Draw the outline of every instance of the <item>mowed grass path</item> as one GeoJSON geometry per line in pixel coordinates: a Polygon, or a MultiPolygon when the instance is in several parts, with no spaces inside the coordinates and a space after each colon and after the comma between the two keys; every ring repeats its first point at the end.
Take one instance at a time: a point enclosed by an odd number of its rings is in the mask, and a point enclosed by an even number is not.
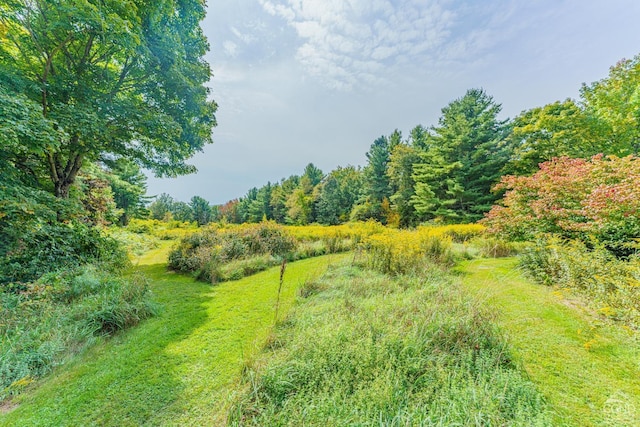
{"type": "Polygon", "coordinates": [[[624,327],[605,323],[573,301],[554,289],[535,284],[525,279],[517,268],[517,260],[511,259],[483,259],[464,262],[457,269],[463,273],[463,284],[497,313],[497,322],[507,335],[515,356],[557,412],[556,425],[595,426],[640,426],[640,342],[624,327]]]}
{"type": "MultiPolygon", "coordinates": [[[[26,392],[15,401],[19,406],[8,414],[0,415],[0,426],[65,426],[98,425],[134,426],[143,425],[219,425],[224,423],[227,407],[234,396],[230,394],[239,378],[245,360],[262,347],[272,328],[279,278],[279,267],[240,280],[212,286],[187,277],[167,272],[164,263],[168,247],[166,246],[139,259],[137,269],[149,277],[155,300],[163,306],[160,314],[136,327],[112,338],[103,340],[69,364],[57,370],[30,392],[26,392]]],[[[301,284],[322,274],[330,264],[345,259],[346,255],[333,255],[298,261],[287,266],[280,302],[279,319],[283,318],[295,299],[296,291],[301,284]]]]}

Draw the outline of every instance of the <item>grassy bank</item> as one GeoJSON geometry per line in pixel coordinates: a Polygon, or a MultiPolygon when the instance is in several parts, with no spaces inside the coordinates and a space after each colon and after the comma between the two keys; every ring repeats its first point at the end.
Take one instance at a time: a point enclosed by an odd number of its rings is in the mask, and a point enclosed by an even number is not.
{"type": "Polygon", "coordinates": [[[547,407],[534,386],[511,360],[509,348],[492,322],[489,313],[464,294],[451,275],[435,267],[418,276],[401,276],[394,278],[361,268],[346,266],[307,284],[301,290],[302,301],[271,338],[261,354],[248,365],[244,377],[244,390],[231,410],[230,424],[238,426],[358,426],[551,425],[547,407]]]}

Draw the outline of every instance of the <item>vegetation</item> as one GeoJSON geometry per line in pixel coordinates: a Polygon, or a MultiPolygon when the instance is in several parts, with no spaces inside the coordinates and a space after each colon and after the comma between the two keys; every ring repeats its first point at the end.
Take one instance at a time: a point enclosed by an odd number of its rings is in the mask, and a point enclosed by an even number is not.
{"type": "Polygon", "coordinates": [[[156,313],[156,308],[149,298],[147,282],[142,277],[126,280],[95,268],[85,267],[44,275],[37,281],[25,284],[9,284],[0,291],[0,371],[0,401],[21,391],[43,375],[49,372],[66,358],[94,341],[93,336],[109,335],[135,324],[156,313]]]}
{"type": "MultiPolygon", "coordinates": [[[[162,245],[139,259],[139,272],[146,276],[160,310],[156,316],[108,340],[97,337],[93,346],[85,350],[70,363],[60,367],[44,380],[32,384],[32,390],[17,397],[11,402],[16,406],[9,414],[0,409],[0,426],[31,425],[75,426],[80,425],[223,425],[230,399],[245,362],[267,338],[274,321],[275,304],[278,293],[279,267],[242,280],[223,283],[213,287],[209,284],[196,282],[190,277],[166,272],[165,263],[169,245],[162,245]]],[[[350,260],[345,254],[304,260],[288,266],[279,299],[279,314],[284,317],[293,303],[299,286],[306,280],[314,280],[331,266],[350,260]]]]}
{"type": "Polygon", "coordinates": [[[370,222],[336,226],[281,226],[271,222],[221,227],[212,226],[185,236],[169,255],[168,266],[172,270],[192,274],[198,279],[213,283],[240,278],[278,264],[285,260],[291,261],[355,249],[377,252],[371,259],[382,273],[405,273],[421,268],[425,261],[433,261],[444,264],[452,263],[451,241],[452,237],[459,241],[465,241],[482,233],[485,227],[478,225],[453,225],[445,227],[422,227],[416,232],[385,229],[380,223],[370,222]]]}
{"type": "Polygon", "coordinates": [[[397,129],[372,141],[363,167],[340,167],[326,174],[310,162],[301,174],[249,190],[245,196],[216,207],[200,195],[181,202],[166,194],[148,198],[143,167],[165,177],[194,171],[185,161],[210,141],[217,105],[207,98],[210,68],[203,58],[208,47],[199,25],[206,7],[202,1],[92,0],[15,0],[0,4],[0,413],[0,424],[51,425],[106,424],[361,425],[639,425],[638,376],[640,194],[639,125],[640,56],[617,63],[606,78],[582,87],[579,98],[526,110],[512,120],[498,118],[502,106],[482,89],[471,89],[445,106],[436,126],[414,126],[406,139],[397,129]],[[464,261],[477,257],[506,257],[518,253],[520,266],[532,280],[553,287],[533,286],[515,270],[515,259],[464,261]],[[189,273],[207,284],[172,272],[189,273]],[[299,293],[293,315],[285,317],[299,293]]]}
{"type": "Polygon", "coordinates": [[[511,258],[490,260],[480,259],[462,262],[457,269],[462,274],[463,286],[475,300],[481,301],[482,306],[496,314],[495,321],[509,342],[513,357],[524,369],[553,410],[552,426],[636,426],[640,421],[640,368],[637,363],[640,357],[637,335],[626,328],[604,321],[600,316],[584,306],[582,301],[570,292],[536,285],[525,279],[517,266],[518,260],[511,258]]]}
{"type": "MultiPolygon", "coordinates": [[[[487,312],[465,297],[450,275],[434,266],[422,264],[423,274],[392,279],[385,275],[345,266],[317,280],[307,282],[300,291],[301,301],[294,311],[269,339],[261,355],[254,359],[244,373],[245,390],[231,410],[230,425],[373,425],[551,425],[549,409],[536,389],[512,361],[509,347],[495,328],[487,312]]],[[[375,250],[367,253],[366,265],[379,255],[375,250]]]]}
{"type": "Polygon", "coordinates": [[[600,316],[614,320],[622,321],[637,330],[640,329],[640,260],[635,256],[627,260],[616,259],[604,246],[588,248],[580,241],[563,242],[557,238],[548,238],[539,240],[521,255],[520,264],[531,277],[538,282],[547,285],[552,285],[573,290],[585,297],[588,305],[600,316]]]}
{"type": "Polygon", "coordinates": [[[0,20],[3,30],[0,34],[0,79],[5,96],[27,116],[28,133],[24,134],[16,121],[2,119],[21,148],[9,147],[9,161],[17,166],[26,167],[40,180],[47,174],[55,196],[65,198],[85,163],[123,157],[157,171],[161,175],[190,172],[194,169],[183,162],[210,140],[216,104],[206,100],[208,92],[203,85],[210,77],[209,65],[201,59],[208,47],[198,23],[204,16],[204,5],[198,1],[163,3],[140,1],[133,7],[125,1],[113,0],[104,2],[65,0],[54,4],[44,1],[18,1],[5,4],[0,10],[0,20]],[[28,135],[36,132],[41,136],[34,142],[28,135]]]}
{"type": "Polygon", "coordinates": [[[565,157],[541,164],[540,170],[530,177],[506,176],[498,186],[507,190],[502,206],[495,206],[485,220],[491,231],[513,239],[531,239],[538,233],[553,233],[566,238],[576,238],[588,244],[595,242],[603,244],[617,256],[627,256],[635,251],[636,239],[640,234],[640,159],[633,156],[622,158],[598,155],[590,159],[570,159],[565,157]]]}

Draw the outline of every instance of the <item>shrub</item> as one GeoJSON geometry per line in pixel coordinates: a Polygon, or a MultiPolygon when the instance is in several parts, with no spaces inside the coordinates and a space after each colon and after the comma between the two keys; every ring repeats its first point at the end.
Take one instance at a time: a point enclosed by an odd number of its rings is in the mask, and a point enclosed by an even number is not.
{"type": "Polygon", "coordinates": [[[545,239],[540,239],[521,254],[520,265],[533,279],[543,284],[570,288],[587,297],[588,303],[601,314],[615,320],[621,320],[636,328],[640,328],[640,271],[640,259],[635,257],[625,260],[618,259],[600,243],[590,248],[580,241],[572,241],[564,242],[557,238],[550,237],[545,239]]]}
{"type": "Polygon", "coordinates": [[[530,240],[540,233],[553,233],[566,238],[577,238],[588,244],[593,237],[618,257],[625,257],[634,253],[637,245],[635,240],[640,234],[640,158],[632,156],[622,158],[598,155],[587,160],[562,157],[540,164],[540,170],[530,177],[505,176],[496,188],[507,190],[500,206],[493,207],[483,221],[492,232],[517,240],[530,240]]]}
{"type": "Polygon", "coordinates": [[[39,377],[49,372],[53,367],[62,362],[68,353],[80,350],[97,335],[111,334],[119,330],[133,325],[155,313],[157,309],[150,299],[147,283],[140,277],[126,280],[95,266],[84,266],[76,269],[46,274],[37,281],[20,284],[18,293],[15,286],[6,286],[4,291],[0,290],[0,395],[0,401],[9,395],[18,393],[26,386],[39,377]]]}
{"type": "Polygon", "coordinates": [[[214,282],[225,280],[226,275],[221,270],[223,265],[230,262],[265,255],[280,258],[290,256],[295,247],[295,240],[287,233],[283,227],[273,223],[267,222],[263,223],[220,229],[208,228],[199,232],[193,233],[183,238],[178,246],[169,254],[168,267],[176,271],[194,273],[198,279],[214,282]]]}
{"type": "Polygon", "coordinates": [[[130,265],[126,254],[115,239],[105,236],[96,227],[89,227],[80,223],[73,223],[67,224],[57,223],[52,225],[43,225],[33,230],[27,230],[24,235],[9,252],[0,258],[0,284],[5,284],[11,282],[26,282],[35,280],[46,273],[59,270],[76,268],[85,263],[101,263],[105,269],[118,270],[130,265]]]}
{"type": "Polygon", "coordinates": [[[479,254],[484,257],[493,258],[509,257],[518,254],[522,245],[517,243],[504,240],[496,237],[487,236],[485,237],[477,238],[472,241],[473,245],[478,248],[479,254]]]}
{"type": "Polygon", "coordinates": [[[369,236],[363,242],[363,248],[366,254],[366,265],[370,268],[385,274],[402,274],[419,272],[433,264],[450,265],[453,261],[453,255],[451,249],[451,238],[446,236],[438,228],[430,227],[421,227],[414,231],[387,229],[382,233],[369,236]]]}

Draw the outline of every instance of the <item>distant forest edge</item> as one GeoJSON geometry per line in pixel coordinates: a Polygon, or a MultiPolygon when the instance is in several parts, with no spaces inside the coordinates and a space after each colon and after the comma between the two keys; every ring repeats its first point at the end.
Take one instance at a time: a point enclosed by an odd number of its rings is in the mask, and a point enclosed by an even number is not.
{"type": "Polygon", "coordinates": [[[355,220],[372,219],[391,226],[410,227],[427,221],[442,223],[472,222],[482,219],[501,198],[507,185],[497,186],[503,176],[530,176],[539,170],[539,165],[555,158],[563,157],[587,159],[598,154],[620,157],[637,154],[640,147],[640,55],[631,60],[622,60],[612,67],[607,77],[588,85],[583,83],[578,100],[569,99],[524,111],[513,119],[499,120],[501,105],[482,89],[471,89],[463,96],[444,107],[437,125],[426,127],[418,124],[406,138],[397,130],[374,141],[366,154],[367,162],[363,168],[351,166],[339,167],[326,174],[310,162],[301,175],[293,175],[278,182],[250,189],[246,195],[218,206],[212,206],[202,197],[196,196],[188,203],[176,201],[168,194],[161,194],[148,208],[153,219],[173,219],[181,221],[247,223],[271,220],[279,223],[301,225],[313,223],[333,225],[355,220]]]}

